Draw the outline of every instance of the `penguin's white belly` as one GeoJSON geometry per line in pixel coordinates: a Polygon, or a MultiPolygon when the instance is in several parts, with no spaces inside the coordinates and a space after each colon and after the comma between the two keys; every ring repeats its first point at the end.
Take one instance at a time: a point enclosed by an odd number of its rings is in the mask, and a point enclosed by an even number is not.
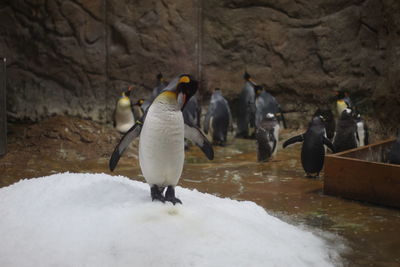
{"type": "Polygon", "coordinates": [[[359,142],[358,146],[364,146],[365,144],[365,135],[364,126],[362,122],[358,122],[357,124],[357,128],[358,134],[359,142]]]}
{"type": "Polygon", "coordinates": [[[151,185],[166,186],[176,186],[178,182],[182,172],[184,161],[184,124],[182,114],[180,110],[167,110],[161,105],[151,105],[147,115],[140,135],[139,146],[139,161],[141,169],[146,181],[151,185]]]}
{"type": "MultiPolygon", "coordinates": [[[[272,152],[272,156],[275,156],[277,153],[278,148],[279,136],[280,127],[278,123],[274,128],[274,137],[276,141],[276,145],[274,150],[272,152]]],[[[273,147],[273,143],[272,146],[270,147],[273,147]]]]}
{"type": "Polygon", "coordinates": [[[134,117],[132,112],[130,108],[124,108],[126,109],[121,109],[116,111],[115,117],[116,129],[120,132],[124,133],[128,131],[134,124],[134,117]]]}

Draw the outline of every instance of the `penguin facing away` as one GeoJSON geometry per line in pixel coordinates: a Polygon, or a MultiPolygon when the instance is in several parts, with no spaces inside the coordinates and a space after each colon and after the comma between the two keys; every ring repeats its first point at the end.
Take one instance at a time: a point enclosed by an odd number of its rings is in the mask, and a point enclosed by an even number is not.
{"type": "Polygon", "coordinates": [[[135,121],[134,115],[133,115],[131,102],[129,98],[131,91],[133,87],[131,86],[130,86],[127,91],[122,92],[121,97],[118,99],[114,113],[114,127],[121,133],[125,133],[134,125],[135,121]]]}
{"type": "Polygon", "coordinates": [[[350,149],[357,148],[357,126],[353,116],[353,110],[346,108],[342,113],[337,123],[336,131],[333,142],[334,147],[336,152],[341,152],[350,149]]]}
{"type": "Polygon", "coordinates": [[[198,102],[197,94],[196,94],[190,98],[182,111],[183,113],[184,122],[189,125],[195,125],[200,128],[200,124],[201,108],[198,102]]]}
{"type": "Polygon", "coordinates": [[[254,87],[256,84],[252,80],[250,75],[246,71],[243,77],[245,81],[245,84],[239,97],[239,111],[237,121],[237,132],[236,137],[249,138],[249,127],[255,127],[255,98],[254,87]]]}
{"type": "Polygon", "coordinates": [[[279,123],[275,115],[271,113],[267,113],[259,125],[256,130],[256,136],[258,151],[257,155],[258,161],[263,162],[268,161],[271,157],[276,155],[278,148],[277,144],[279,140],[279,130],[280,128],[279,123]]]}
{"type": "Polygon", "coordinates": [[[175,197],[175,188],[180,178],[182,172],[184,161],[184,138],[187,138],[200,147],[209,160],[213,160],[214,154],[212,146],[202,132],[195,126],[185,125],[183,118],[182,111],[186,103],[195,93],[197,89],[197,81],[193,80],[191,76],[187,74],[182,74],[173,79],[165,89],[158,95],[139,122],[134,125],[122,138],[116,147],[109,161],[109,167],[112,172],[115,169],[120,157],[129,144],[139,135],[139,161],[141,169],[146,181],[151,186],[151,199],[163,202],[168,201],[174,204],[178,203],[182,203],[179,199],[175,197]],[[167,189],[164,196],[165,187],[167,189]]]}
{"type": "Polygon", "coordinates": [[[400,164],[400,130],[398,130],[397,137],[397,138],[391,147],[390,153],[389,156],[389,163],[394,164],[400,164]]]}
{"type": "Polygon", "coordinates": [[[269,113],[274,114],[278,119],[279,120],[277,121],[282,120],[284,128],[286,128],[286,122],[283,113],[279,104],[275,97],[266,91],[264,89],[261,85],[256,85],[254,86],[255,94],[255,105],[256,109],[255,114],[255,126],[258,127],[261,122],[262,119],[269,113]]]}
{"type": "Polygon", "coordinates": [[[315,116],[312,120],[306,132],[300,135],[292,137],[284,142],[283,147],[284,149],[288,146],[297,142],[303,142],[301,153],[301,162],[304,170],[305,170],[307,177],[314,178],[319,176],[319,174],[323,167],[325,154],[325,150],[324,145],[328,147],[331,151],[335,152],[333,145],[330,140],[326,137],[325,128],[323,121],[325,119],[321,116],[315,116]]]}
{"type": "Polygon", "coordinates": [[[213,143],[216,145],[225,146],[227,141],[228,128],[232,128],[232,117],[230,109],[228,102],[222,95],[220,88],[216,88],[212,94],[210,103],[208,109],[207,113],[204,120],[204,133],[208,134],[209,129],[212,135],[213,143]]]}

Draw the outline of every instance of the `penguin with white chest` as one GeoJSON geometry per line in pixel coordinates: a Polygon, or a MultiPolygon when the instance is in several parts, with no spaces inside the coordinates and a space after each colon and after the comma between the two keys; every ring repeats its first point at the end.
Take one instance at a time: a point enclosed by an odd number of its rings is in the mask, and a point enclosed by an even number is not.
{"type": "Polygon", "coordinates": [[[360,113],[356,110],[355,110],[354,114],[354,118],[356,123],[357,129],[357,143],[358,147],[368,145],[369,143],[369,132],[368,127],[366,123],[363,119],[360,113]]]}
{"type": "Polygon", "coordinates": [[[114,113],[114,127],[121,133],[125,133],[134,125],[135,121],[135,119],[132,110],[132,105],[129,97],[132,89],[133,88],[132,86],[128,88],[128,90],[123,92],[120,98],[118,99],[114,113]]]}
{"type": "Polygon", "coordinates": [[[301,153],[301,162],[304,170],[305,170],[307,177],[318,177],[320,172],[323,167],[325,154],[325,150],[324,145],[328,147],[331,151],[335,152],[333,145],[330,140],[326,136],[326,132],[324,122],[324,118],[321,116],[315,116],[312,120],[307,131],[303,134],[293,137],[285,141],[282,148],[285,148],[289,145],[293,144],[297,142],[303,142],[301,153]]]}
{"type": "Polygon", "coordinates": [[[279,136],[279,132],[280,128],[279,123],[275,115],[271,113],[267,113],[260,123],[256,130],[256,137],[258,149],[257,157],[259,162],[263,162],[268,161],[271,157],[276,155],[278,147],[279,136]]]}
{"type": "Polygon", "coordinates": [[[151,186],[151,194],[152,200],[157,200],[163,202],[168,201],[174,204],[178,203],[182,203],[179,199],[175,197],[175,188],[180,178],[182,172],[184,161],[184,138],[187,138],[200,147],[209,160],[213,159],[214,155],[212,146],[208,140],[196,126],[184,124],[182,110],[187,102],[195,93],[197,89],[197,83],[190,75],[182,74],[172,80],[169,84],[156,98],[140,121],[125,134],[115,149],[111,157],[109,164],[110,170],[114,170],[118,162],[121,155],[132,140],[139,136],[139,161],[141,169],[146,181],[151,186]],[[167,189],[164,196],[165,187],[167,189]]]}

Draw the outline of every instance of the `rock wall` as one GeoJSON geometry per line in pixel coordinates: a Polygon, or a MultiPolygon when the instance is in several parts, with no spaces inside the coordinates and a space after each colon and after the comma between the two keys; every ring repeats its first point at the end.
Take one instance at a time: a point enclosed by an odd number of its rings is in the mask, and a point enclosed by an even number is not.
{"type": "Polygon", "coordinates": [[[243,71],[247,69],[258,83],[264,84],[280,101],[285,109],[300,112],[311,112],[318,106],[331,105],[334,100],[333,90],[344,88],[349,89],[353,98],[363,112],[375,119],[389,123],[400,121],[399,63],[400,47],[400,2],[395,0],[311,0],[305,1],[275,0],[124,0],[16,0],[3,2],[0,7],[0,55],[8,57],[8,112],[13,117],[35,120],[54,114],[67,114],[90,118],[99,121],[110,121],[115,99],[122,89],[130,85],[137,85],[133,98],[149,94],[155,82],[155,76],[160,70],[168,79],[180,72],[190,72],[202,79],[201,93],[206,97],[209,88],[221,87],[233,104],[241,88],[243,71]]]}

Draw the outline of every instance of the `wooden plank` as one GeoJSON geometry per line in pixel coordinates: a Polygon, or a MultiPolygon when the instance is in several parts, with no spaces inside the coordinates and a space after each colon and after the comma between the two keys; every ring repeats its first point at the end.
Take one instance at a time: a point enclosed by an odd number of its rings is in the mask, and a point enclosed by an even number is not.
{"type": "MultiPolygon", "coordinates": [[[[372,162],[361,159],[351,158],[345,157],[346,153],[340,153],[341,157],[336,154],[326,156],[324,172],[324,193],[331,195],[385,205],[400,208],[400,166],[396,165],[376,162],[372,162]]],[[[372,149],[379,150],[379,146],[383,147],[389,145],[394,140],[390,139],[377,145],[374,145],[359,149],[361,156],[364,150],[370,150],[372,149]]],[[[348,153],[354,153],[355,149],[348,153]]]]}
{"type": "Polygon", "coordinates": [[[6,59],[0,58],[0,156],[4,155],[6,153],[7,137],[7,127],[6,106],[6,59]]]}

